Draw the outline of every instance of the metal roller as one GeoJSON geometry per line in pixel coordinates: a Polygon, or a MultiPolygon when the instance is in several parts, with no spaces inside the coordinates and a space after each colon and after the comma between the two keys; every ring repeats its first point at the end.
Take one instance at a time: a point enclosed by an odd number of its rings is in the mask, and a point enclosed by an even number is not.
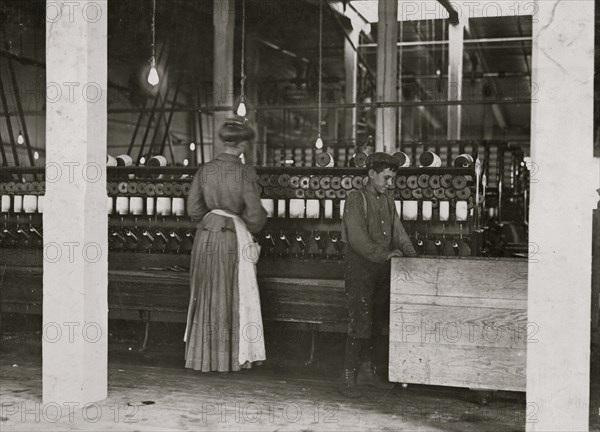
{"type": "Polygon", "coordinates": [[[412,197],[419,200],[423,198],[423,193],[421,189],[419,188],[417,189],[413,189],[411,192],[412,197]]]}
{"type": "Polygon", "coordinates": [[[341,181],[341,185],[344,190],[351,190],[353,187],[353,178],[349,176],[344,176],[341,181]]]}
{"type": "Polygon", "coordinates": [[[434,188],[432,189],[437,189],[441,187],[441,177],[438,175],[431,175],[429,179],[429,187],[434,188]]]}
{"type": "Polygon", "coordinates": [[[468,154],[462,154],[455,158],[455,159],[453,163],[454,167],[461,168],[466,168],[470,166],[474,163],[474,160],[472,156],[468,154]]]}
{"type": "Polygon", "coordinates": [[[118,192],[121,194],[126,194],[128,191],[128,183],[126,182],[120,182],[118,185],[118,192]]]}
{"type": "Polygon", "coordinates": [[[291,176],[288,183],[290,187],[295,188],[301,187],[300,186],[300,177],[298,176],[291,176]]]}
{"type": "Polygon", "coordinates": [[[318,199],[324,199],[326,195],[324,190],[323,189],[319,189],[315,191],[315,197],[318,199]]]}
{"type": "Polygon", "coordinates": [[[331,187],[331,177],[327,176],[323,176],[320,180],[320,187],[324,190],[329,190],[331,187]]]}
{"type": "Polygon", "coordinates": [[[278,182],[279,176],[274,174],[272,175],[270,175],[269,178],[268,182],[269,186],[276,187],[279,185],[279,180],[278,182]]]}
{"type": "Polygon", "coordinates": [[[6,192],[6,183],[0,183],[0,193],[6,192]]]}
{"type": "Polygon", "coordinates": [[[316,158],[316,162],[317,166],[322,167],[333,167],[334,165],[334,161],[333,157],[330,153],[324,152],[322,152],[318,154],[316,158]]]}
{"type": "Polygon", "coordinates": [[[434,197],[434,193],[432,188],[427,187],[422,189],[422,193],[424,198],[428,199],[432,199],[434,197]]]}
{"type": "Polygon", "coordinates": [[[273,188],[273,193],[278,197],[284,197],[285,195],[284,189],[278,186],[273,188]]]}
{"type": "Polygon", "coordinates": [[[151,183],[150,183],[146,185],[146,195],[150,197],[151,197],[156,195],[155,190],[155,185],[151,183]]]}
{"type": "Polygon", "coordinates": [[[423,175],[419,175],[417,181],[419,187],[424,188],[428,187],[429,183],[429,178],[431,177],[427,174],[421,174],[423,175]]]}
{"type": "Polygon", "coordinates": [[[33,185],[31,182],[28,182],[23,184],[24,188],[24,191],[29,192],[33,191],[34,190],[33,185]]]}
{"type": "Polygon", "coordinates": [[[473,208],[474,206],[474,201],[475,201],[473,196],[471,194],[467,200],[467,205],[469,210],[473,208]]]}
{"type": "Polygon", "coordinates": [[[173,195],[177,197],[181,197],[183,194],[183,185],[180,183],[177,183],[173,184],[173,195]]]}
{"type": "Polygon", "coordinates": [[[452,180],[452,186],[455,190],[459,190],[464,189],[467,185],[467,181],[465,177],[463,176],[455,176],[452,180]]]}
{"type": "Polygon", "coordinates": [[[285,188],[284,190],[284,194],[286,198],[295,198],[295,190],[290,188],[285,188]]]}
{"type": "Polygon", "coordinates": [[[437,198],[433,197],[430,201],[432,202],[432,208],[434,209],[439,208],[439,200],[437,198]]]}
{"type": "Polygon", "coordinates": [[[39,185],[38,192],[45,192],[45,187],[46,183],[45,181],[41,181],[40,183],[39,181],[39,185]]]}
{"type": "Polygon", "coordinates": [[[305,191],[302,189],[295,189],[294,191],[296,199],[297,198],[304,198],[305,196],[305,191]]]}
{"type": "Polygon", "coordinates": [[[456,191],[452,188],[449,188],[445,189],[445,194],[447,198],[454,199],[456,196],[456,191]]]}
{"type": "Polygon", "coordinates": [[[456,197],[461,200],[465,200],[469,198],[471,196],[471,192],[470,188],[465,188],[456,191],[456,197]]]}
{"type": "Polygon", "coordinates": [[[406,153],[402,152],[397,152],[392,155],[398,160],[400,164],[400,167],[409,167],[410,165],[410,159],[406,153]]]}
{"type": "Polygon", "coordinates": [[[453,176],[450,174],[444,174],[443,176],[442,174],[440,181],[442,189],[443,188],[448,188],[452,187],[452,182],[453,176]]]}
{"type": "Polygon", "coordinates": [[[6,185],[6,191],[9,192],[14,192],[15,190],[15,186],[16,186],[15,182],[8,182],[6,185]]]}
{"type": "Polygon", "coordinates": [[[146,193],[146,183],[142,182],[138,182],[140,183],[137,183],[137,193],[143,195],[146,193]]]}
{"type": "Polygon", "coordinates": [[[315,197],[315,191],[311,189],[309,189],[305,191],[305,197],[308,199],[314,199],[315,197]]]}
{"type": "Polygon", "coordinates": [[[355,189],[361,189],[362,187],[363,181],[363,177],[359,175],[352,177],[352,187],[355,189]]]}
{"type": "Polygon", "coordinates": [[[14,191],[18,193],[26,191],[25,190],[25,185],[22,183],[15,183],[14,191]]]}
{"type": "Polygon", "coordinates": [[[263,192],[264,196],[269,197],[273,197],[275,196],[274,192],[273,187],[269,186],[266,186],[263,188],[263,192]]]}
{"type": "Polygon", "coordinates": [[[119,191],[118,186],[116,183],[112,183],[112,182],[107,184],[108,194],[113,196],[118,195],[119,191]]]}
{"type": "Polygon", "coordinates": [[[129,194],[137,194],[138,192],[138,186],[137,182],[130,182],[128,183],[127,192],[129,194]]]}
{"type": "MultiPolygon", "coordinates": [[[[336,190],[330,189],[328,190],[326,190],[325,193],[326,198],[331,199],[335,199],[336,197],[336,190]]],[[[339,189],[338,190],[339,192],[339,189]]]]}
{"type": "Polygon", "coordinates": [[[405,176],[397,176],[395,180],[396,187],[399,189],[405,189],[407,186],[407,180],[405,176]]]}
{"type": "Polygon", "coordinates": [[[344,189],[340,189],[342,190],[338,190],[335,192],[336,198],[341,199],[345,199],[347,195],[347,191],[344,189]]]}
{"type": "Polygon", "coordinates": [[[353,160],[356,167],[363,167],[366,165],[366,161],[368,156],[366,153],[360,152],[354,156],[353,160]]]}
{"type": "Polygon", "coordinates": [[[434,197],[438,199],[442,199],[446,197],[445,192],[445,190],[441,188],[433,189],[434,197]]]}
{"type": "Polygon", "coordinates": [[[338,190],[342,188],[342,183],[341,185],[342,180],[339,176],[335,176],[331,178],[331,181],[330,185],[332,189],[337,190],[338,190]]]}
{"type": "Polygon", "coordinates": [[[318,176],[313,176],[312,178],[311,176],[309,183],[310,189],[315,190],[319,189],[320,187],[320,177],[318,176]]]}
{"type": "Polygon", "coordinates": [[[394,198],[399,200],[402,199],[402,190],[398,189],[394,189],[393,192],[393,194],[394,198]]]}
{"type": "Polygon", "coordinates": [[[418,178],[416,175],[412,175],[407,177],[407,184],[408,188],[412,189],[416,189],[419,187],[418,182],[418,178]]]}
{"type": "Polygon", "coordinates": [[[163,196],[164,194],[164,184],[160,183],[158,183],[154,185],[154,190],[156,195],[159,196],[163,196]]]}
{"type": "Polygon", "coordinates": [[[270,175],[265,173],[264,173],[259,176],[259,184],[264,187],[269,185],[269,181],[270,175]]]}
{"type": "Polygon", "coordinates": [[[401,189],[400,192],[402,199],[407,200],[411,199],[412,198],[412,194],[411,189],[407,189],[401,189]]]}
{"type": "Polygon", "coordinates": [[[300,178],[300,187],[305,190],[309,189],[310,187],[310,178],[305,176],[304,176],[300,178]]]}
{"type": "Polygon", "coordinates": [[[188,196],[191,189],[191,185],[190,183],[186,183],[182,185],[182,189],[183,193],[184,196],[188,196]]]}
{"type": "Polygon", "coordinates": [[[278,176],[278,185],[285,188],[289,186],[289,182],[290,176],[287,174],[282,174],[278,176]]]}

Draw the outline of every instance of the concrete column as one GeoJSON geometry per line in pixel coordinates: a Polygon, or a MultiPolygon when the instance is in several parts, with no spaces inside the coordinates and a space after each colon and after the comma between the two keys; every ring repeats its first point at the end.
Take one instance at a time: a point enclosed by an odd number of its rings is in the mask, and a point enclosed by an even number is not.
{"type": "Polygon", "coordinates": [[[46,123],[46,196],[43,216],[44,232],[43,303],[43,404],[69,402],[83,404],[104,399],[107,395],[107,338],[108,218],[106,209],[107,97],[107,2],[82,1],[62,4],[48,0],[46,10],[46,80],[47,84],[46,123]]]}
{"type": "Polygon", "coordinates": [[[532,102],[531,156],[533,163],[530,210],[530,253],[528,301],[527,402],[526,431],[589,430],[591,269],[592,211],[596,206],[599,181],[599,162],[593,155],[594,2],[585,0],[562,2],[558,0],[536,1],[536,12],[533,23],[532,81],[538,85],[537,101],[532,102]]]}
{"type": "MultiPolygon", "coordinates": [[[[464,49],[464,23],[460,22],[456,25],[449,25],[449,52],[448,57],[449,61],[448,68],[448,101],[458,101],[462,100],[463,53],[464,49]]],[[[447,138],[450,140],[459,140],[461,136],[462,106],[458,105],[450,105],[448,108],[448,121],[447,138]]]]}
{"type": "MultiPolygon", "coordinates": [[[[235,0],[213,0],[214,48],[213,71],[214,94],[213,105],[218,106],[233,106],[240,102],[234,99],[240,95],[234,95],[234,41],[235,19],[235,0]]],[[[215,156],[221,153],[224,149],[224,145],[218,136],[218,131],[227,118],[233,116],[233,111],[216,111],[213,117],[213,128],[214,132],[213,145],[213,155],[215,156]]]]}
{"type": "MultiPolygon", "coordinates": [[[[397,63],[398,51],[397,45],[398,39],[398,1],[378,0],[378,19],[377,58],[377,102],[397,102],[398,65],[397,63]]],[[[396,147],[397,127],[397,108],[377,108],[376,140],[375,145],[376,151],[392,152],[396,147]]]]}

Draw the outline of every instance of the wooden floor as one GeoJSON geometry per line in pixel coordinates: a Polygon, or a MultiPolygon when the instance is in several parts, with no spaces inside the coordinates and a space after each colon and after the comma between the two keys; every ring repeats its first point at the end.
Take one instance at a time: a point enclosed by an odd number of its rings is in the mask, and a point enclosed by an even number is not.
{"type": "MultiPolygon", "coordinates": [[[[111,344],[109,351],[109,397],[86,411],[74,410],[72,422],[67,407],[59,420],[55,404],[41,405],[41,351],[39,343],[24,342],[20,336],[4,339],[0,349],[0,431],[57,431],[61,430],[112,431],[168,431],[191,430],[222,431],[441,431],[524,431],[526,413],[523,393],[498,392],[496,399],[490,406],[480,406],[473,401],[473,392],[463,389],[428,386],[403,386],[379,382],[359,382],[365,397],[359,400],[346,400],[335,391],[341,357],[332,354],[334,341],[324,342],[316,351],[323,353],[318,365],[306,366],[293,355],[286,354],[280,345],[263,367],[232,374],[204,374],[183,369],[178,346],[153,346],[146,354],[140,354],[134,344],[111,344]]],[[[590,430],[600,430],[597,421],[590,430]]]]}

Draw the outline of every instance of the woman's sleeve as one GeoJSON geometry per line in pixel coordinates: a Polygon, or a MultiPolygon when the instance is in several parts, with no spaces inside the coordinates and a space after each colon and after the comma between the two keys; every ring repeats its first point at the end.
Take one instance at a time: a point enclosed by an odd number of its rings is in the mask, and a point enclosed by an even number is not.
{"type": "Polygon", "coordinates": [[[252,233],[256,233],[260,232],[266,223],[267,219],[267,215],[265,209],[262,207],[260,197],[260,187],[258,183],[258,177],[254,168],[250,166],[245,166],[243,173],[243,189],[244,209],[241,216],[245,223],[248,229],[252,233]]]}
{"type": "Polygon", "coordinates": [[[201,221],[204,216],[209,212],[209,210],[204,200],[202,193],[201,173],[202,167],[197,170],[197,171],[193,178],[190,189],[187,201],[187,211],[192,221],[197,222],[201,221]]]}

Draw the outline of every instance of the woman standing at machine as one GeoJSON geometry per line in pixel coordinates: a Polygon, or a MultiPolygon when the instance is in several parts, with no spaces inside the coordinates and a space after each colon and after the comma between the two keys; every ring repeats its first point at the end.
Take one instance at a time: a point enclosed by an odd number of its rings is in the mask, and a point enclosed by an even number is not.
{"type": "Polygon", "coordinates": [[[185,336],[186,345],[185,358],[185,367],[204,372],[217,371],[222,372],[235,371],[251,367],[252,363],[266,358],[255,264],[258,259],[259,250],[249,234],[259,232],[266,223],[266,211],[261,207],[259,186],[254,168],[243,164],[239,158],[255,135],[253,130],[241,117],[227,120],[218,133],[227,148],[213,160],[201,166],[194,177],[188,199],[188,213],[192,220],[198,222],[191,259],[190,282],[191,292],[185,336]]]}

